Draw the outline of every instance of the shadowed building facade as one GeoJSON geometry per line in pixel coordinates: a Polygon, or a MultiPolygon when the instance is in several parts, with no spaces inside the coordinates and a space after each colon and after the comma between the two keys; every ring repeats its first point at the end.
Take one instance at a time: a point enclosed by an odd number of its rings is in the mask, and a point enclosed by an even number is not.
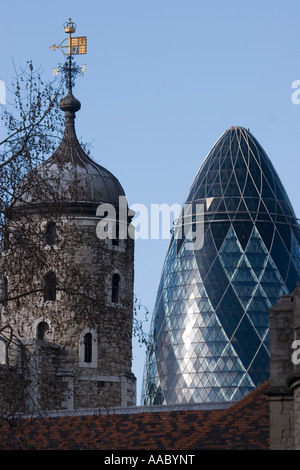
{"type": "Polygon", "coordinates": [[[269,338],[268,311],[281,295],[286,295],[294,290],[300,275],[300,241],[299,226],[287,194],[270,160],[261,146],[249,131],[241,127],[232,127],[222,135],[207,156],[196,176],[184,204],[190,204],[195,217],[198,204],[204,204],[204,242],[201,248],[191,251],[188,239],[172,236],[160,279],[150,332],[151,344],[146,357],[142,393],[142,404],[175,404],[237,401],[269,378],[269,338]]]}

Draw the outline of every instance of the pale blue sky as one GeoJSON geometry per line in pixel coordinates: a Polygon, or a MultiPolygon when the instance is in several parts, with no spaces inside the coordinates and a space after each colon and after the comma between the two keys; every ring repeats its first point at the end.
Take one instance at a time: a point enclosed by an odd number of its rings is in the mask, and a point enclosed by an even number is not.
{"type": "MultiPolygon", "coordinates": [[[[92,157],[118,177],[127,194],[129,204],[174,203],[183,203],[196,172],[214,143],[225,130],[233,125],[248,127],[269,155],[285,186],[296,213],[300,217],[299,179],[300,171],[300,106],[292,103],[292,82],[300,79],[300,0],[205,1],[201,0],[83,0],[42,2],[36,0],[2,2],[0,20],[1,56],[0,78],[9,84],[14,76],[12,60],[22,67],[29,58],[44,70],[44,78],[52,78],[51,69],[63,60],[62,53],[48,49],[54,43],[58,43],[66,37],[62,25],[70,16],[77,24],[76,35],[88,35],[88,54],[77,61],[88,65],[85,76],[78,79],[73,93],[81,101],[82,109],[77,115],[76,125],[78,136],[85,141],[92,142],[92,157]]],[[[138,240],[136,244],[135,267],[135,294],[152,311],[163,262],[168,244],[168,240],[138,240]]],[[[134,347],[133,370],[138,379],[138,400],[140,391],[144,356],[144,351],[134,347]]]]}

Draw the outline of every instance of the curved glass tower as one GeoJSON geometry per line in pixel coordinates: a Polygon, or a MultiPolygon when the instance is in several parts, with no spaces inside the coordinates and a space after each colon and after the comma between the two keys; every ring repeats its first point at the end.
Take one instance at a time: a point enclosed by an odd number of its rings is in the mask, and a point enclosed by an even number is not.
{"type": "Polygon", "coordinates": [[[204,204],[203,246],[193,250],[187,238],[172,236],[162,272],[150,332],[152,345],[147,352],[142,390],[142,404],[175,404],[237,401],[269,378],[268,328],[268,311],[281,295],[292,293],[300,276],[300,232],[298,223],[285,190],[268,156],[250,132],[238,126],[226,131],[216,143],[206,158],[195,178],[185,202],[193,208],[192,214],[196,215],[197,204],[204,204]]]}

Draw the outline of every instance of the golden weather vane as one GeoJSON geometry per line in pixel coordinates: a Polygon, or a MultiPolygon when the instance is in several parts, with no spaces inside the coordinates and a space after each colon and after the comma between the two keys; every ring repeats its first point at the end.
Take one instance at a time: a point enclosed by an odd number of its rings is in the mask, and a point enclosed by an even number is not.
{"type": "Polygon", "coordinates": [[[76,30],[76,24],[69,17],[69,21],[64,24],[64,28],[69,37],[64,39],[61,43],[57,45],[53,44],[50,48],[54,51],[57,49],[61,50],[68,58],[64,65],[59,64],[57,68],[51,70],[55,76],[60,70],[66,74],[67,83],[70,90],[74,85],[74,81],[77,74],[82,74],[86,69],[86,65],[84,65],[80,68],[72,59],[72,56],[86,54],[87,52],[87,36],[76,37],[72,37],[72,35],[76,30]],[[68,49],[66,53],[64,49],[68,49]],[[66,45],[66,40],[68,42],[66,45]]]}

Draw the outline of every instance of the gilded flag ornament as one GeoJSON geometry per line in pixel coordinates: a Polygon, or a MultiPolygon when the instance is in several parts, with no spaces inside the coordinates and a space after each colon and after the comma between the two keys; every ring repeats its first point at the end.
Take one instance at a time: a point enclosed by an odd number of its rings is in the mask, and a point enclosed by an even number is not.
{"type": "Polygon", "coordinates": [[[87,36],[73,37],[72,38],[72,34],[75,33],[77,25],[69,18],[69,21],[64,24],[65,33],[69,34],[67,38],[57,45],[55,44],[49,47],[55,52],[58,48],[65,55],[69,57],[63,65],[59,64],[56,68],[52,69],[53,75],[57,75],[58,72],[64,72],[66,79],[68,88],[71,89],[75,83],[75,79],[78,74],[83,74],[86,69],[86,65],[78,66],[74,61],[72,56],[79,55],[83,55],[87,53],[87,36]]]}

